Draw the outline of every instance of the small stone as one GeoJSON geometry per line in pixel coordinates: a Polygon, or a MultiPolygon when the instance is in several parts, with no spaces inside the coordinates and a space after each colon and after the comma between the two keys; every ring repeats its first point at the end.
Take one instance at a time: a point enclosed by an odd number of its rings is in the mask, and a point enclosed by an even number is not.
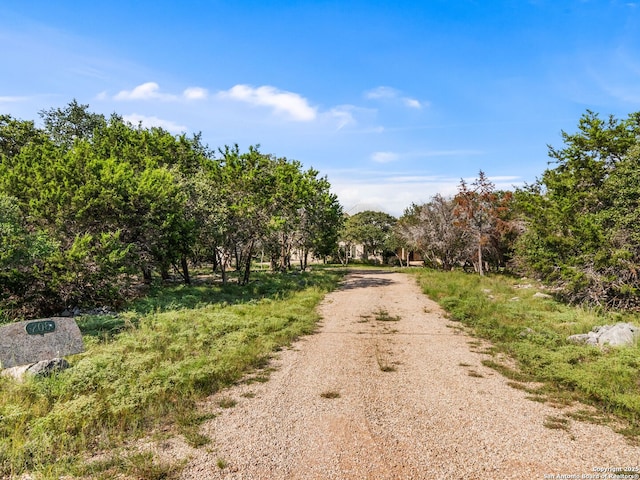
{"type": "Polygon", "coordinates": [[[549,299],[553,298],[551,295],[540,292],[538,292],[533,295],[533,298],[549,299]]]}

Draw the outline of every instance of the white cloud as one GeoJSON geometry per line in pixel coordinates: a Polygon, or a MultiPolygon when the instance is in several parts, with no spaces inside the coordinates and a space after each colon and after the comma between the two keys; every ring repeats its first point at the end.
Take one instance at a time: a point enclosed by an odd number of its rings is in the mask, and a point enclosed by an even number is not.
{"type": "Polygon", "coordinates": [[[296,93],[278,90],[277,88],[270,86],[263,86],[256,88],[243,84],[239,84],[226,91],[221,91],[218,95],[222,98],[228,98],[257,106],[262,106],[271,107],[276,113],[283,114],[291,119],[295,121],[311,121],[315,119],[317,115],[317,109],[310,106],[308,100],[296,93]]]}
{"type": "Polygon", "coordinates": [[[374,152],[371,157],[372,160],[377,163],[388,163],[396,161],[399,159],[399,154],[392,152],[387,152],[381,151],[383,152],[374,152]]]}
{"type": "Polygon", "coordinates": [[[190,87],[185,89],[183,93],[184,98],[191,100],[199,100],[208,98],[208,90],[200,87],[190,87]]]}
{"type": "Polygon", "coordinates": [[[386,86],[380,86],[368,91],[364,93],[367,99],[378,100],[384,100],[398,102],[407,107],[417,109],[429,106],[429,102],[422,102],[416,99],[403,95],[402,92],[394,88],[386,86]]]}
{"type": "Polygon", "coordinates": [[[148,128],[153,127],[159,127],[172,133],[181,133],[187,131],[187,127],[168,120],[164,120],[154,116],[145,116],[134,113],[132,114],[123,116],[124,120],[136,126],[141,123],[143,126],[148,128]]]}
{"type": "MultiPolygon", "coordinates": [[[[174,94],[162,92],[158,83],[154,82],[147,82],[137,86],[131,90],[123,90],[119,92],[114,96],[114,100],[119,100],[123,101],[130,100],[149,100],[178,101],[181,97],[187,100],[202,100],[207,98],[209,94],[207,89],[200,87],[188,87],[183,91],[181,96],[174,94]]],[[[102,92],[96,97],[99,99],[106,99],[107,95],[106,92],[102,92]]]]}
{"type": "Polygon", "coordinates": [[[424,104],[415,99],[407,97],[405,97],[401,99],[405,106],[412,108],[420,109],[424,106],[425,106],[429,105],[425,103],[424,104]]]}
{"type": "Polygon", "coordinates": [[[176,99],[176,95],[167,94],[160,92],[160,86],[155,82],[147,82],[137,86],[131,91],[123,90],[114,96],[114,100],[152,100],[156,99],[165,100],[172,100],[176,99]]]}

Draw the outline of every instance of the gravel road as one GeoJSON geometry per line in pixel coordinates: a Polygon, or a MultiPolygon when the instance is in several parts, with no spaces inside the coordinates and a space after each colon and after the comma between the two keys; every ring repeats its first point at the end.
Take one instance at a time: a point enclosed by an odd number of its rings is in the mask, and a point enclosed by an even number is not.
{"type": "Polygon", "coordinates": [[[421,293],[413,277],[400,273],[364,270],[350,274],[340,289],[328,295],[319,308],[323,318],[317,334],[305,337],[277,355],[272,364],[274,368],[267,382],[246,382],[211,397],[203,408],[219,411],[219,415],[202,426],[201,432],[213,440],[209,446],[189,450],[190,461],[183,473],[183,479],[475,479],[611,478],[607,474],[593,469],[640,468],[640,448],[628,445],[624,438],[607,427],[569,420],[565,428],[547,428],[550,419],[565,419],[565,410],[527,399],[527,392],[508,386],[508,380],[480,363],[488,355],[478,352],[471,339],[455,323],[447,320],[437,305],[421,293]],[[218,408],[220,398],[231,398],[237,402],[233,408],[218,408]],[[387,321],[375,319],[388,312],[387,321]]]}

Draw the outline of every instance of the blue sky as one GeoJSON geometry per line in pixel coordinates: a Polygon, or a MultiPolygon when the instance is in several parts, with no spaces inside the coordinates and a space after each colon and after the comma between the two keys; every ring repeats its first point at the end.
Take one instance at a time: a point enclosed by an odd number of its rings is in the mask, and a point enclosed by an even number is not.
{"type": "Polygon", "coordinates": [[[133,122],[161,126],[172,132],[202,132],[204,142],[215,148],[238,143],[242,150],[259,143],[263,152],[298,160],[326,175],[347,211],[375,208],[399,216],[409,204],[426,202],[434,193],[454,194],[461,178],[474,179],[481,168],[501,189],[533,182],[547,167],[547,144],[561,145],[560,130],[574,131],[580,116],[588,109],[621,118],[640,109],[640,2],[617,0],[433,0],[396,2],[370,1],[103,1],[2,0],[0,8],[0,111],[22,119],[38,119],[38,110],[64,106],[74,98],[104,115],[116,112],[133,122]]]}

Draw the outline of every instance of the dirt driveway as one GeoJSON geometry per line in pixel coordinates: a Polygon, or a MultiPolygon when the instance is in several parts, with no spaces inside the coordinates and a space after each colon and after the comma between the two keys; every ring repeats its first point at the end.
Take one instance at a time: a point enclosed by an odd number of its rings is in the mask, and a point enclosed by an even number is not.
{"type": "Polygon", "coordinates": [[[269,381],[240,384],[209,400],[213,406],[222,395],[238,402],[233,408],[219,409],[220,414],[203,426],[201,431],[213,440],[209,446],[191,450],[191,460],[183,474],[184,479],[447,479],[564,478],[610,478],[593,469],[640,467],[640,448],[631,446],[609,428],[565,419],[563,410],[526,399],[527,393],[507,385],[508,380],[480,363],[487,355],[474,352],[473,339],[460,331],[457,324],[446,319],[437,305],[422,294],[411,275],[378,271],[361,271],[350,274],[341,289],[327,296],[320,308],[323,320],[317,334],[306,337],[278,355],[269,381]],[[548,428],[554,419],[561,428],[548,428]]]}

